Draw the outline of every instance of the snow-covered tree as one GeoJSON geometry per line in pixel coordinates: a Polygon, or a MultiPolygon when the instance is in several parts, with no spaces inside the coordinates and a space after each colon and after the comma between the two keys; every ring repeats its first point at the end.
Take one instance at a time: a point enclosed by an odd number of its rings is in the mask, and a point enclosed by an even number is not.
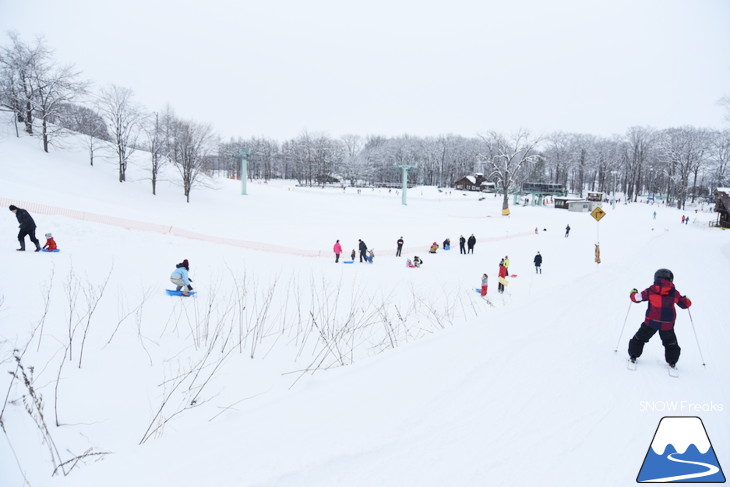
{"type": "Polygon", "coordinates": [[[651,128],[643,127],[631,127],[627,132],[623,150],[624,175],[623,182],[623,190],[626,195],[627,199],[636,201],[640,190],[642,186],[642,176],[644,173],[644,167],[649,159],[654,146],[656,137],[654,132],[651,128]]]}
{"type": "MultiPolygon", "coordinates": [[[[25,44],[16,33],[9,33],[11,45],[7,47],[0,47],[0,101],[5,108],[13,112],[15,122],[23,123],[28,134],[33,135],[33,123],[34,119],[33,102],[35,95],[34,91],[33,74],[37,65],[43,64],[50,56],[50,52],[41,38],[37,39],[34,45],[25,44]]],[[[16,134],[18,133],[16,124],[16,134]]]]}
{"type": "Polygon", "coordinates": [[[525,164],[537,159],[536,147],[541,142],[540,138],[532,138],[527,130],[521,129],[509,137],[506,137],[493,131],[482,137],[485,147],[482,157],[491,167],[491,175],[503,191],[503,202],[502,206],[503,214],[509,214],[509,190],[519,183],[519,176],[525,164]]]}
{"type": "Polygon", "coordinates": [[[659,141],[659,150],[663,161],[667,167],[670,185],[668,192],[669,198],[676,198],[678,209],[684,209],[689,191],[689,182],[690,176],[699,172],[699,167],[703,162],[710,145],[710,139],[706,130],[689,127],[667,129],[662,132],[659,141]]]}

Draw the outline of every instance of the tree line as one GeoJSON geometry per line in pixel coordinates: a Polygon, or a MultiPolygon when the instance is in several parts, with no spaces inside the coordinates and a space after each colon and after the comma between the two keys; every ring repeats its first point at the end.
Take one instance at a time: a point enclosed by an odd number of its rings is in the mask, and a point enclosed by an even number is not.
{"type": "MultiPolygon", "coordinates": [[[[187,202],[193,189],[215,174],[241,178],[241,157],[247,157],[248,177],[253,180],[292,179],[303,185],[322,185],[392,187],[401,185],[401,165],[410,165],[409,183],[449,188],[463,176],[480,173],[497,186],[503,195],[503,208],[508,208],[508,194],[518,191],[522,182],[545,182],[561,184],[579,197],[589,190],[622,195],[629,201],[638,201],[640,195],[656,194],[682,209],[687,202],[710,197],[716,188],[728,185],[728,163],[730,159],[730,129],[718,130],[685,126],[659,130],[648,127],[631,127],[623,134],[609,137],[560,132],[536,136],[523,129],[507,135],[492,130],[472,137],[451,134],[425,137],[406,135],[396,137],[349,135],[335,137],[307,132],[284,142],[265,137],[240,137],[222,142],[210,125],[178,117],[170,106],[151,112],[135,102],[132,90],[114,85],[96,89],[71,66],[58,65],[42,38],[28,44],[11,32],[8,45],[0,47],[0,109],[12,113],[17,137],[23,132],[37,137],[47,153],[57,140],[70,133],[82,134],[87,147],[91,166],[98,150],[106,150],[115,155],[120,183],[125,181],[128,161],[136,150],[148,154],[152,193],[156,195],[159,172],[168,163],[176,168],[187,202]]],[[[730,98],[722,99],[730,119],[730,98]]]]}

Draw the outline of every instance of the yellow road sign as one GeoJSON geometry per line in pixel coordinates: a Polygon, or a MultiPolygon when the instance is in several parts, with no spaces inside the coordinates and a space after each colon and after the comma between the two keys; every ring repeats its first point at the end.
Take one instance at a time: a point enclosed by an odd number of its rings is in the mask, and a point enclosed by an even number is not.
{"type": "Polygon", "coordinates": [[[596,207],[591,213],[591,215],[596,221],[600,221],[606,214],[600,207],[596,207]]]}

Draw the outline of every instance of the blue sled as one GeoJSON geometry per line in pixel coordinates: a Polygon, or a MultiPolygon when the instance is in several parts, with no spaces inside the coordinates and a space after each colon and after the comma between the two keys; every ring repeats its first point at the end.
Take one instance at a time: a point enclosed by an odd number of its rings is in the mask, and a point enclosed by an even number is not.
{"type": "Polygon", "coordinates": [[[51,250],[47,249],[41,249],[42,252],[60,252],[60,249],[55,249],[51,250]]]}
{"type": "MultiPolygon", "coordinates": [[[[182,291],[181,291],[166,289],[166,293],[171,296],[183,296],[183,295],[182,291]]],[[[195,295],[196,293],[195,291],[191,291],[190,293],[189,291],[189,295],[195,295]]]]}
{"type": "Polygon", "coordinates": [[[355,262],[353,261],[342,261],[343,264],[352,264],[355,262]]]}

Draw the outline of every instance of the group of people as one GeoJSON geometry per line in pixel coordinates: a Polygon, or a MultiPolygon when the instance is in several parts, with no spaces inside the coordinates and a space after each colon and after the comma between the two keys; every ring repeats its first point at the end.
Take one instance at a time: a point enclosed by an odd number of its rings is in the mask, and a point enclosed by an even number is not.
{"type": "MultiPolygon", "coordinates": [[[[360,263],[364,262],[373,263],[374,257],[374,250],[368,248],[363,239],[358,240],[359,259],[360,263]]],[[[460,254],[473,253],[476,240],[475,236],[473,234],[467,239],[462,235],[460,238],[460,254]]],[[[333,252],[335,255],[335,263],[338,263],[343,250],[342,246],[338,238],[333,246],[333,252]]],[[[396,258],[401,256],[404,243],[404,239],[401,235],[396,242],[397,246],[396,251],[396,258]]],[[[450,250],[451,243],[450,238],[446,238],[443,242],[443,250],[450,250]]],[[[434,242],[429,249],[429,253],[436,253],[439,247],[438,242],[434,242]]],[[[353,262],[357,256],[357,252],[354,248],[349,256],[353,262]]],[[[411,263],[412,264],[418,259],[422,264],[422,260],[416,256],[411,263]]],[[[419,267],[420,265],[412,265],[410,267],[419,267]]]]}
{"type": "Polygon", "coordinates": [[[35,252],[40,252],[41,250],[54,251],[58,249],[56,242],[51,233],[45,233],[46,241],[45,245],[41,248],[40,243],[35,234],[37,227],[34,220],[28,211],[11,204],[8,209],[13,213],[14,213],[19,224],[19,228],[18,239],[20,246],[16,251],[25,251],[25,237],[28,236],[30,240],[35,246],[35,252]]]}
{"type": "MultiPolygon", "coordinates": [[[[676,318],[675,304],[685,310],[692,305],[691,300],[677,291],[673,283],[673,274],[668,268],[655,271],[653,285],[640,292],[635,288],[630,291],[630,300],[635,303],[648,302],[645,318],[639,329],[629,341],[628,350],[630,362],[634,363],[642,355],[645,344],[658,332],[665,350],[665,359],[670,368],[675,368],[681,352],[674,329],[676,318]]],[[[10,205],[9,210],[15,214],[18,221],[20,230],[18,236],[20,247],[17,251],[25,251],[25,236],[36,246],[35,252],[41,251],[40,243],[35,235],[36,225],[32,217],[27,210],[10,205]]],[[[192,280],[189,276],[189,261],[185,259],[177,264],[170,276],[170,280],[176,287],[176,291],[182,291],[182,296],[188,296],[193,289],[192,280]]],[[[500,260],[498,274],[499,279],[498,292],[504,293],[506,278],[509,274],[510,258],[506,255],[500,260]]],[[[359,239],[360,261],[373,262],[374,251],[359,239]]],[[[51,233],[45,233],[47,241],[43,248],[47,250],[57,250],[57,245],[51,233]]],[[[481,279],[481,296],[486,296],[488,291],[488,275],[484,273],[481,279]]],[[[424,261],[416,255],[412,260],[408,258],[405,264],[409,267],[420,267],[424,261]]],[[[537,274],[541,274],[542,255],[538,251],[533,260],[537,274]]],[[[338,239],[333,248],[337,263],[342,252],[342,247],[338,239]]],[[[400,256],[404,241],[402,235],[397,241],[396,256],[400,256]]],[[[466,242],[471,253],[476,241],[473,233],[466,242]]],[[[464,247],[465,239],[462,234],[460,238],[460,252],[465,254],[464,247]]],[[[446,239],[443,247],[450,245],[450,240],[446,239]]],[[[353,262],[356,255],[353,248],[351,255],[353,262]]],[[[569,224],[566,228],[566,238],[570,230],[569,224]]],[[[683,216],[683,224],[690,219],[683,216]]]]}
{"type": "MultiPolygon", "coordinates": [[[[364,262],[373,263],[374,259],[374,249],[368,249],[366,243],[362,239],[358,239],[358,248],[360,252],[360,263],[364,262]]],[[[338,263],[343,250],[339,240],[336,241],[333,247],[333,251],[335,255],[335,263],[338,263]]],[[[350,255],[351,261],[355,262],[354,261],[357,255],[355,249],[353,249],[350,255]]]]}
{"type": "Polygon", "coordinates": [[[471,234],[467,240],[462,234],[459,239],[460,249],[460,254],[464,254],[471,253],[473,254],[476,241],[474,234],[471,234]],[[467,247],[465,250],[465,243],[467,247]]]}

